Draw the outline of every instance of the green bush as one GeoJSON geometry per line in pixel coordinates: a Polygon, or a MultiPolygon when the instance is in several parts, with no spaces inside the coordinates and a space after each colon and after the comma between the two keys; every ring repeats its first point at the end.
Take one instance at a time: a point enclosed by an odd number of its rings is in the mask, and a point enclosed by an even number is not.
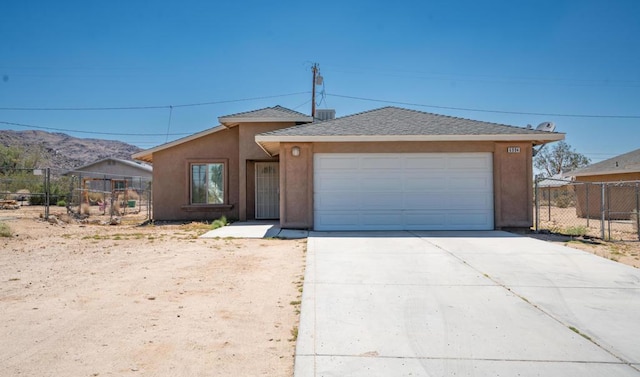
{"type": "Polygon", "coordinates": [[[225,226],[229,224],[226,217],[224,216],[223,216],[218,219],[213,221],[211,225],[211,230],[216,229],[225,226]]]}
{"type": "Polygon", "coordinates": [[[65,200],[58,200],[56,204],[57,206],[62,207],[66,207],[67,204],[65,200]]]}
{"type": "Polygon", "coordinates": [[[583,236],[587,234],[588,229],[584,226],[572,226],[574,227],[569,227],[564,230],[564,233],[570,236],[583,236]]]}

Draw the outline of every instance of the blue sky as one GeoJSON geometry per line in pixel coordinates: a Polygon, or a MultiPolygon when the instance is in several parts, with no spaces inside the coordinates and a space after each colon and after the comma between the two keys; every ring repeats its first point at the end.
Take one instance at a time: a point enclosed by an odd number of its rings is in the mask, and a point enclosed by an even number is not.
{"type": "MultiPolygon", "coordinates": [[[[519,126],[553,120],[570,145],[596,162],[640,147],[640,2],[633,0],[587,1],[386,1],[314,1],[203,1],[199,2],[141,1],[84,2],[80,1],[17,1],[4,3],[0,15],[0,121],[58,130],[78,137],[116,139],[147,148],[217,125],[217,116],[277,105],[310,113],[311,65],[317,61],[324,79],[324,100],[319,107],[335,108],[338,117],[388,105],[519,126]],[[119,110],[32,110],[36,108],[109,108],[158,106],[162,108],[119,110]],[[219,102],[214,104],[182,107],[177,105],[219,102]],[[451,108],[475,109],[487,111],[456,110],[451,108]]],[[[0,129],[24,130],[33,128],[0,123],[0,129]]]]}

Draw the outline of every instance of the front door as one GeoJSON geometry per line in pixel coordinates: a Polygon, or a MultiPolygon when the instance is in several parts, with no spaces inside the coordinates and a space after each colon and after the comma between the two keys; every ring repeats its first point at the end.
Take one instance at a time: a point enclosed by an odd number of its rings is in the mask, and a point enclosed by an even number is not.
{"type": "Polygon", "coordinates": [[[255,193],[255,219],[279,219],[279,162],[255,162],[255,182],[256,186],[255,193]]]}

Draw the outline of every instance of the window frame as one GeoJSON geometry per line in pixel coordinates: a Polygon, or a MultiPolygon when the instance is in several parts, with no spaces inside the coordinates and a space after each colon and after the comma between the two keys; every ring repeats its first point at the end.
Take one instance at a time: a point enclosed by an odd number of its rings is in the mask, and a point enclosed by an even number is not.
{"type": "Polygon", "coordinates": [[[187,193],[186,197],[188,206],[199,207],[227,207],[229,194],[228,189],[228,175],[229,177],[228,168],[229,166],[228,159],[189,159],[187,162],[187,193]],[[198,165],[209,165],[212,164],[221,164],[223,170],[222,175],[223,203],[197,203],[193,202],[193,166],[198,165]]]}

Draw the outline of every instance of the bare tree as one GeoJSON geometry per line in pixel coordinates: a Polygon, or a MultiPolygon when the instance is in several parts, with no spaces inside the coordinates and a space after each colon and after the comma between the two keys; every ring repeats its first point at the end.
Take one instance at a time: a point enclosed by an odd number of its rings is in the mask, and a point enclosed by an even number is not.
{"type": "Polygon", "coordinates": [[[534,160],[534,166],[538,169],[542,171],[545,177],[550,177],[556,174],[567,172],[578,168],[586,166],[590,163],[590,159],[584,155],[575,151],[571,146],[564,141],[561,141],[553,145],[553,147],[544,149],[537,154],[534,160]]]}

